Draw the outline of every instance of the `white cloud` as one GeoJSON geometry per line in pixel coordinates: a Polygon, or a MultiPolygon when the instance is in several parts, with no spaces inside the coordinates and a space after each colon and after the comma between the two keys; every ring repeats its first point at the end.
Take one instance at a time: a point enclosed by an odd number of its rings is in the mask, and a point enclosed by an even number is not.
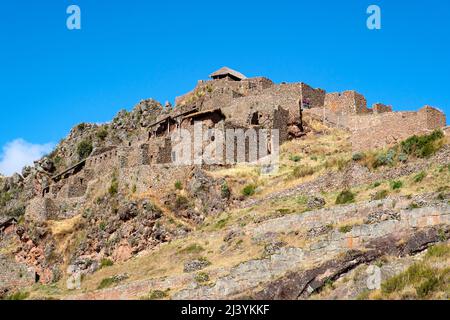
{"type": "Polygon", "coordinates": [[[0,174],[8,176],[13,175],[16,171],[20,173],[23,167],[27,165],[32,165],[34,161],[40,159],[44,155],[50,152],[53,148],[54,144],[50,143],[44,144],[33,144],[26,141],[22,139],[17,139],[8,143],[3,146],[2,151],[0,155],[0,174]]]}

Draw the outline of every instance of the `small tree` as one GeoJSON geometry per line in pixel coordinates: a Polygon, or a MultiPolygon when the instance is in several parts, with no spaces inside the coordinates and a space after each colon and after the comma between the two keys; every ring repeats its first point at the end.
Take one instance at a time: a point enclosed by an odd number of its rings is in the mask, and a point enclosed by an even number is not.
{"type": "Polygon", "coordinates": [[[77,151],[80,160],[86,159],[92,152],[93,148],[93,147],[91,142],[86,140],[84,140],[78,144],[77,151]]]}
{"type": "Polygon", "coordinates": [[[230,199],[231,193],[230,189],[226,181],[224,181],[221,186],[221,194],[222,198],[228,199],[229,197],[230,199]]]}
{"type": "Polygon", "coordinates": [[[342,204],[346,204],[350,203],[354,201],[355,195],[349,190],[344,190],[337,196],[335,204],[336,203],[337,205],[342,204]]]}
{"type": "Polygon", "coordinates": [[[108,130],[104,127],[102,128],[101,128],[97,131],[96,135],[99,140],[104,141],[108,135],[108,130]]]}
{"type": "Polygon", "coordinates": [[[176,190],[182,190],[183,187],[181,181],[177,180],[174,185],[176,190]]]}
{"type": "Polygon", "coordinates": [[[245,196],[251,196],[255,194],[256,189],[256,185],[252,184],[248,184],[250,185],[246,185],[242,190],[242,194],[245,196]]]}

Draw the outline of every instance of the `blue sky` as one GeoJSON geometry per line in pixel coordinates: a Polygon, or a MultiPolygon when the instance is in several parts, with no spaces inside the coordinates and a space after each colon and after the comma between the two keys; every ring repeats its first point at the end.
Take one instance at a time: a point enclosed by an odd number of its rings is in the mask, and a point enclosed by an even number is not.
{"type": "Polygon", "coordinates": [[[19,144],[25,150],[31,145],[44,145],[57,142],[67,134],[71,127],[80,122],[104,122],[109,120],[122,108],[131,109],[140,99],[153,98],[163,102],[192,89],[198,79],[205,79],[210,72],[224,65],[234,68],[249,76],[266,76],[277,82],[302,81],[330,92],[354,89],[364,94],[369,103],[382,102],[393,105],[396,110],[415,110],[426,104],[438,107],[450,115],[450,43],[450,2],[441,0],[391,0],[303,1],[299,0],[255,1],[147,1],[63,0],[37,1],[11,0],[0,5],[0,170],[12,145],[19,144]],[[73,3],[80,6],[82,14],[82,30],[71,31],[66,28],[66,8],[73,3]],[[371,4],[380,5],[382,12],[382,29],[374,31],[366,29],[366,9],[371,4]]]}

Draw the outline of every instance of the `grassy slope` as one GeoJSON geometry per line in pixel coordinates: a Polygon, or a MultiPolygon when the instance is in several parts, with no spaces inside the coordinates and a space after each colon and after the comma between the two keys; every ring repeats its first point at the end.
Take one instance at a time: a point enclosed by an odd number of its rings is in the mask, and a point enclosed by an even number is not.
{"type": "MultiPolygon", "coordinates": [[[[208,217],[205,224],[184,238],[162,245],[151,252],[141,254],[126,262],[103,268],[95,273],[84,278],[82,284],[82,292],[94,291],[104,279],[126,272],[130,277],[122,283],[145,279],[158,278],[182,274],[184,262],[196,258],[204,258],[211,262],[211,266],[205,269],[204,273],[222,267],[230,267],[242,262],[262,256],[264,249],[261,244],[256,244],[247,236],[237,236],[224,252],[220,249],[224,244],[224,238],[232,227],[236,225],[242,226],[282,215],[307,211],[306,198],[301,194],[265,201],[266,196],[315,179],[327,172],[341,170],[352,158],[351,146],[348,141],[348,135],[343,131],[325,128],[315,123],[316,134],[310,134],[304,139],[289,142],[282,146],[280,171],[274,176],[263,176],[253,167],[239,166],[235,168],[211,172],[215,177],[225,177],[233,194],[245,200],[241,190],[247,185],[252,184],[256,186],[256,193],[249,198],[263,200],[262,202],[250,207],[233,209],[216,216],[208,217]]],[[[391,181],[380,181],[374,186],[373,182],[352,189],[356,202],[369,200],[372,194],[385,189],[384,196],[395,194],[404,196],[437,191],[448,191],[450,178],[450,168],[431,164],[421,180],[416,179],[417,173],[401,178],[402,188],[392,190],[391,181]]],[[[53,297],[58,298],[74,293],[65,290],[65,278],[58,283],[51,286],[36,285],[31,290],[31,298],[53,297]]],[[[320,196],[325,199],[327,207],[334,206],[337,195],[343,190],[334,190],[330,192],[323,192],[320,196]]],[[[55,233],[66,234],[70,228],[70,222],[62,225],[52,224],[55,233]]],[[[303,246],[302,239],[286,236],[285,242],[290,245],[299,247],[303,246]]],[[[215,275],[213,272],[210,276],[210,281],[214,281],[215,275]]],[[[350,225],[359,222],[349,221],[350,225]]]]}

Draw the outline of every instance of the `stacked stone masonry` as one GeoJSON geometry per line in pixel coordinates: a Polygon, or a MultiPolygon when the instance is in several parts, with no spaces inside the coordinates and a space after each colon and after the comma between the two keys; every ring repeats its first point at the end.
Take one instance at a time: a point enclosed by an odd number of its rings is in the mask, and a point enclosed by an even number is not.
{"type": "MultiPolygon", "coordinates": [[[[303,115],[309,115],[350,131],[353,148],[359,150],[384,147],[416,134],[425,133],[435,129],[445,127],[446,122],[445,115],[434,107],[426,106],[417,112],[392,112],[392,107],[378,102],[368,109],[365,97],[354,91],[347,91],[340,93],[327,93],[321,89],[315,89],[304,83],[286,83],[276,84],[264,77],[248,78],[240,80],[225,77],[220,79],[199,82],[194,90],[176,99],[176,107],[162,115],[146,127],[137,140],[131,140],[122,144],[94,151],[90,157],[57,177],[48,185],[42,186],[42,196],[50,199],[83,197],[89,188],[89,183],[99,176],[110,174],[115,170],[119,173],[129,168],[144,168],[151,165],[158,171],[158,166],[171,164],[180,156],[172,140],[174,133],[181,129],[189,131],[192,135],[196,123],[201,123],[202,133],[209,135],[199,150],[203,152],[216,137],[211,135],[211,129],[220,129],[226,138],[228,129],[252,129],[258,134],[267,132],[269,142],[273,130],[278,130],[280,144],[292,137],[292,126],[297,127],[296,131],[303,131],[303,115]]],[[[262,145],[269,154],[273,148],[270,143],[265,144],[258,138],[258,155],[262,145]]],[[[250,148],[246,139],[245,158],[247,162],[250,158],[248,152],[250,148]]],[[[237,140],[233,142],[236,151],[243,143],[237,140]]],[[[191,148],[191,159],[195,159],[198,151],[191,148]]],[[[225,157],[227,151],[223,150],[213,150],[216,155],[219,151],[225,157]]],[[[166,170],[172,170],[169,165],[166,170]]],[[[224,157],[222,163],[226,162],[224,157]]]]}

